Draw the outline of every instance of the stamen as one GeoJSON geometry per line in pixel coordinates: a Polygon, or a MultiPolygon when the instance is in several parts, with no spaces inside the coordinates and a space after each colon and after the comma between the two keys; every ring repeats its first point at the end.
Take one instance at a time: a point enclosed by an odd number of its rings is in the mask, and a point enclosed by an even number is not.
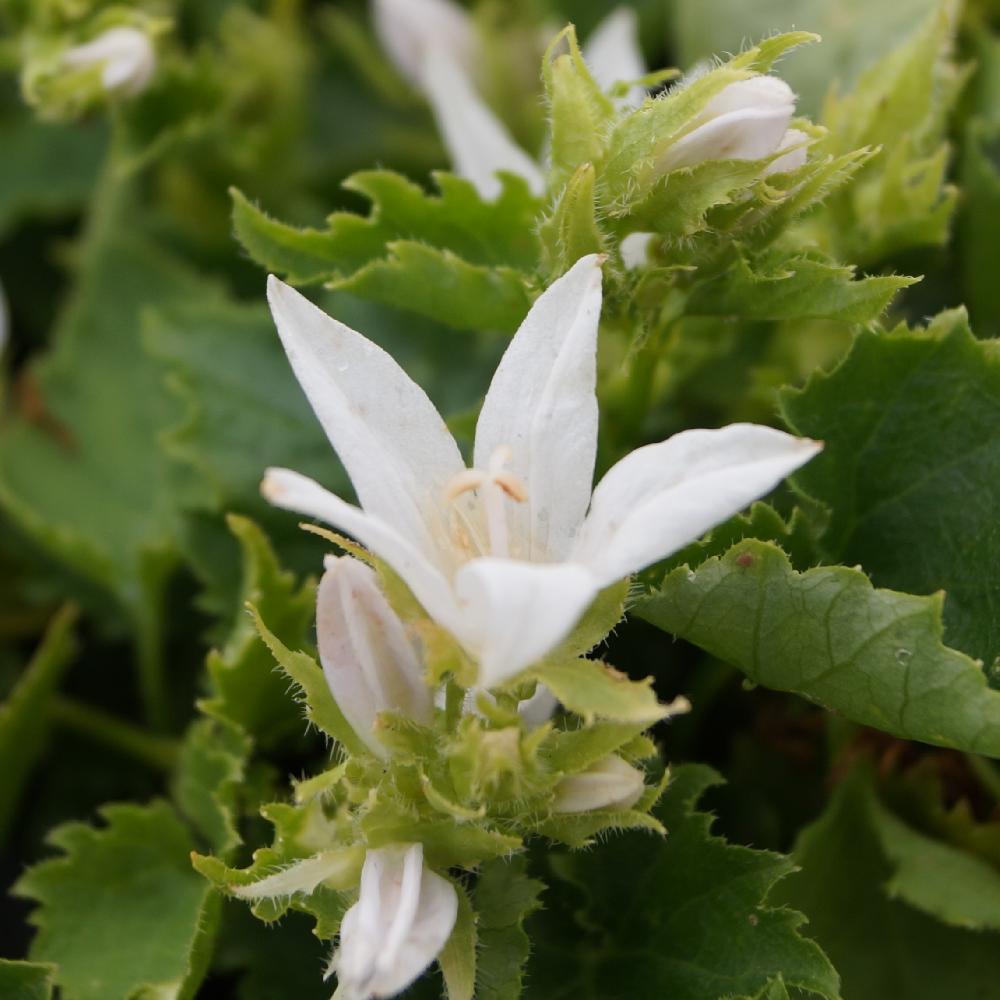
{"type": "Polygon", "coordinates": [[[508,497],[517,502],[525,502],[527,499],[527,491],[520,479],[511,473],[503,472],[493,475],[493,481],[508,497]]]}
{"type": "Polygon", "coordinates": [[[478,489],[487,478],[481,471],[474,469],[467,469],[457,474],[450,482],[445,490],[445,500],[450,503],[466,492],[478,489]]]}

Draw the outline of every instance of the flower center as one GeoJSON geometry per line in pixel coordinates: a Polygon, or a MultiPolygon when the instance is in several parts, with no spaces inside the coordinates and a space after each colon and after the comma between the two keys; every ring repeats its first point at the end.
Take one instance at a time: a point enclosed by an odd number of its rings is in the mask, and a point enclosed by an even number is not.
{"type": "Polygon", "coordinates": [[[512,457],[512,449],[506,445],[501,445],[491,454],[486,470],[468,469],[456,475],[445,490],[445,498],[450,503],[454,503],[461,495],[474,490],[482,502],[485,516],[490,552],[494,556],[505,557],[509,556],[509,546],[506,501],[510,500],[519,503],[527,501],[527,492],[521,480],[506,468],[512,457]]]}

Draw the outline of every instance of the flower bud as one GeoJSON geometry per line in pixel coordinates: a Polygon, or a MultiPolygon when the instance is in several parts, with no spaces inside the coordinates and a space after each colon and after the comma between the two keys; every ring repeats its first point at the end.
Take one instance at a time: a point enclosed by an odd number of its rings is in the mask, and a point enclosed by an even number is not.
{"type": "Polygon", "coordinates": [[[560,781],[556,788],[552,810],[558,813],[574,813],[606,808],[627,809],[634,805],[642,795],[645,786],[643,773],[616,755],[609,755],[582,772],[568,776],[560,781]]]}
{"type": "Polygon", "coordinates": [[[423,680],[420,660],[402,622],[392,609],[379,589],[374,571],[357,559],[327,557],[326,568],[317,593],[317,635],[320,657],[328,685],[339,707],[352,727],[376,755],[384,757],[389,754],[378,738],[374,726],[378,712],[390,710],[397,711],[420,723],[429,724],[433,713],[431,692],[423,680]]]}
{"type": "Polygon", "coordinates": [[[118,26],[104,32],[88,42],[69,49],[61,56],[61,66],[71,70],[84,70],[101,66],[101,83],[107,93],[131,96],[139,93],[146,87],[153,75],[156,64],[155,50],[148,35],[135,27],[118,26]]]}
{"type": "Polygon", "coordinates": [[[359,899],[345,914],[341,924],[339,946],[329,970],[336,973],[338,982],[336,997],[340,1000],[367,1000],[394,996],[415,980],[441,951],[450,936],[457,917],[458,901],[454,886],[424,865],[422,844],[410,844],[368,850],[362,870],[359,899]]]}
{"type": "Polygon", "coordinates": [[[775,151],[790,150],[769,163],[761,175],[766,177],[773,174],[789,172],[797,169],[804,165],[807,159],[807,145],[810,137],[804,132],[798,129],[788,129],[775,151]]]}
{"type": "Polygon", "coordinates": [[[451,0],[373,0],[373,13],[376,32],[382,47],[405,78],[420,89],[424,89],[424,68],[427,54],[433,50],[447,55],[468,73],[474,69],[476,44],[474,27],[467,12],[451,0]]]}
{"type": "Polygon", "coordinates": [[[795,109],[795,95],[787,83],[777,77],[760,75],[730,84],[708,101],[693,123],[693,127],[668,147],[658,158],[657,165],[661,172],[693,166],[708,160],[719,159],[752,160],[767,157],[779,149],[795,109]]]}

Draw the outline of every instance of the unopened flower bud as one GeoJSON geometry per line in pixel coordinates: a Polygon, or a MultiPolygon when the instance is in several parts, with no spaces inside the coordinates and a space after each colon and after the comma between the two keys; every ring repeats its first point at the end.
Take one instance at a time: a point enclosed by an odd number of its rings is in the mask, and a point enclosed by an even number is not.
{"type": "Polygon", "coordinates": [[[402,74],[418,88],[423,89],[425,60],[429,52],[437,51],[447,56],[466,71],[471,72],[474,68],[476,44],[474,27],[467,12],[451,0],[373,0],[373,15],[376,32],[382,47],[402,74]]]}
{"type": "Polygon", "coordinates": [[[795,109],[795,95],[787,83],[777,77],[761,75],[730,84],[709,100],[695,120],[692,128],[669,146],[658,158],[657,167],[664,172],[716,159],[752,160],[767,157],[779,149],[795,109]]]}
{"type": "Polygon", "coordinates": [[[131,96],[139,93],[146,87],[153,75],[156,64],[155,50],[148,35],[136,27],[120,26],[107,30],[90,41],[67,50],[61,57],[62,67],[74,70],[84,70],[101,65],[101,83],[107,93],[131,96]]]}
{"type": "Polygon", "coordinates": [[[644,777],[641,771],[630,765],[617,755],[609,755],[582,772],[566,777],[557,785],[552,810],[558,813],[575,813],[607,808],[628,809],[638,801],[644,791],[644,777]]]}
{"type": "Polygon", "coordinates": [[[394,996],[412,983],[437,956],[450,936],[457,917],[458,901],[454,886],[424,865],[422,844],[410,844],[368,850],[362,870],[359,899],[346,913],[341,923],[339,947],[333,958],[330,971],[336,973],[338,984],[336,996],[339,1000],[367,1000],[394,996]]]}
{"type": "Polygon", "coordinates": [[[384,758],[389,753],[378,739],[374,726],[378,712],[393,710],[426,725],[431,721],[433,712],[431,692],[423,680],[420,660],[403,624],[379,589],[375,573],[358,559],[329,557],[317,594],[317,635],[320,657],[328,685],[347,721],[375,754],[384,758]]]}

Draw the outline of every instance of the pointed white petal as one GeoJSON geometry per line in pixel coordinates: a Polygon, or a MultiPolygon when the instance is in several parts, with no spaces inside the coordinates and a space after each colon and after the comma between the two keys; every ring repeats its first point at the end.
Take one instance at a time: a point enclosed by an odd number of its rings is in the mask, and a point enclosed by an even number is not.
{"type": "Polygon", "coordinates": [[[433,714],[431,692],[423,680],[421,663],[401,621],[380,591],[375,572],[357,559],[328,557],[325,562],[326,570],[318,587],[316,627],[319,653],[326,678],[335,700],[349,723],[374,753],[382,757],[389,756],[373,728],[378,712],[394,710],[425,725],[429,723],[433,714]]]}
{"type": "MultiPolygon", "coordinates": [[[[638,19],[635,11],[629,7],[617,7],[601,21],[589,36],[583,49],[584,59],[598,85],[605,91],[616,83],[634,81],[646,76],[647,70],[638,40],[638,19]]],[[[635,107],[642,103],[646,92],[641,86],[631,87],[621,104],[625,107],[635,107]]]]}
{"type": "Polygon", "coordinates": [[[460,6],[450,0],[374,0],[372,5],[376,33],[383,48],[403,75],[418,87],[422,86],[422,68],[427,51],[435,47],[447,52],[455,62],[469,72],[473,71],[477,46],[474,26],[468,13],[460,6]]]}
{"type": "Polygon", "coordinates": [[[566,777],[557,785],[552,808],[555,813],[574,813],[606,808],[627,809],[636,803],[644,790],[644,774],[617,755],[609,755],[582,772],[566,777]]]}
{"type": "Polygon", "coordinates": [[[541,169],[532,157],[517,145],[505,127],[477,93],[468,74],[442,49],[428,51],[422,73],[423,88],[430,102],[440,131],[456,173],[472,182],[484,200],[493,200],[501,194],[502,186],[496,171],[506,171],[524,178],[535,195],[544,195],[546,181],[541,169]]]}
{"type": "Polygon", "coordinates": [[[591,255],[581,259],[538,298],[509,345],[492,380],[476,428],[474,466],[485,469],[493,452],[505,445],[511,449],[510,469],[526,485],[527,502],[509,505],[511,555],[528,560],[558,560],[564,556],[586,510],[591,489],[597,441],[596,350],[602,293],[600,256],[591,255]]]}
{"type": "Polygon", "coordinates": [[[538,564],[488,557],[473,560],[463,566],[456,575],[455,588],[462,607],[466,634],[462,641],[479,661],[479,686],[486,688],[501,684],[543,657],[567,636],[599,591],[596,580],[585,568],[572,564],[538,564]]]}
{"type": "Polygon", "coordinates": [[[657,169],[663,172],[696,165],[705,161],[718,159],[751,160],[763,158],[775,152],[786,130],[794,108],[787,106],[740,109],[721,114],[694,129],[669,146],[657,159],[657,169]]]}
{"type": "Polygon", "coordinates": [[[422,845],[414,844],[368,850],[365,860],[359,900],[345,915],[340,929],[340,945],[333,964],[339,978],[337,996],[347,1000],[364,1000],[394,996],[415,980],[435,958],[447,942],[457,918],[458,901],[454,886],[422,863],[422,845]]]}
{"type": "Polygon", "coordinates": [[[346,469],[364,510],[384,520],[440,565],[442,538],[448,537],[444,525],[444,493],[450,481],[465,468],[455,441],[428,397],[386,352],[357,332],[330,317],[295,290],[272,276],[268,282],[268,295],[277,328],[293,370],[328,437],[346,469]]]}
{"type": "Polygon", "coordinates": [[[430,616],[446,628],[454,632],[461,628],[462,620],[447,579],[408,539],[377,517],[347,503],[307,477],[286,469],[268,469],[261,488],[264,497],[275,506],[323,521],[352,536],[391,566],[405,582],[430,616]]]}
{"type": "Polygon", "coordinates": [[[734,424],[718,430],[691,430],[680,433],[660,443],[635,450],[611,468],[596,488],[590,510],[571,558],[589,567],[604,587],[672,554],[773,489],[785,477],[815,456],[822,446],[819,442],[794,437],[774,429],[750,424],[734,424]]]}

